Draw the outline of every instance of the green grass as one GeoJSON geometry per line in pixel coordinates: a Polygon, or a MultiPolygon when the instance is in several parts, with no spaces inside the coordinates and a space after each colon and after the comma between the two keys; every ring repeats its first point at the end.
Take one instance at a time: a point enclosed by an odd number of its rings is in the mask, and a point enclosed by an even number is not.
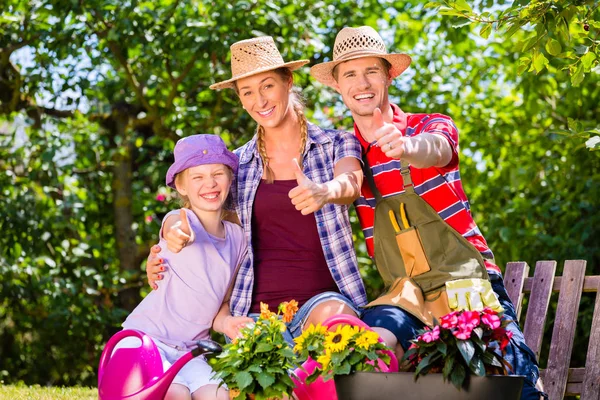
{"type": "Polygon", "coordinates": [[[97,388],[70,387],[42,387],[38,385],[30,386],[18,385],[20,386],[4,385],[0,384],[0,400],[29,400],[33,399],[40,400],[78,400],[82,399],[97,400],[97,388]]]}

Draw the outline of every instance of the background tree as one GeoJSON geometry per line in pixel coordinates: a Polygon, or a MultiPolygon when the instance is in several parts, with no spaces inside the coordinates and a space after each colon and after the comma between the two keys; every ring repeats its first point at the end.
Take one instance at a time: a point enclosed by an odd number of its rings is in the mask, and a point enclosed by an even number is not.
{"type": "MultiPolygon", "coordinates": [[[[119,2],[110,0],[73,1],[43,0],[36,2],[8,0],[0,15],[0,159],[1,210],[0,271],[0,380],[47,384],[94,384],[96,364],[103,345],[147,288],[142,267],[150,245],[154,244],[163,214],[177,205],[163,181],[176,139],[195,133],[219,133],[232,148],[243,144],[254,134],[255,124],[242,109],[233,91],[210,91],[209,84],[229,77],[229,46],[236,41],[261,34],[272,34],[286,59],[309,58],[314,63],[329,60],[336,33],[344,26],[371,25],[380,31],[391,50],[412,54],[413,66],[393,83],[392,97],[407,112],[437,111],[453,116],[461,132],[461,171],[476,219],[502,266],[509,260],[522,260],[587,258],[590,273],[598,271],[600,252],[598,246],[599,152],[589,152],[581,138],[563,134],[571,128],[587,135],[598,127],[599,84],[595,59],[577,87],[560,59],[551,58],[537,74],[524,72],[519,59],[526,56],[516,45],[532,35],[526,26],[508,37],[494,29],[484,41],[476,24],[463,25],[418,2],[399,1],[377,2],[302,1],[241,1],[228,4],[168,0],[119,2]]],[[[351,120],[337,94],[311,80],[305,68],[295,76],[306,98],[309,118],[330,126],[352,129],[351,120]]],[[[370,297],[381,291],[381,281],[366,254],[359,228],[355,229],[357,248],[370,297]]],[[[573,22],[567,26],[572,38],[581,29],[573,22]]],[[[484,6],[493,9],[507,7],[489,2],[484,6]]],[[[590,34],[597,34],[597,27],[590,23],[590,34]]]]}

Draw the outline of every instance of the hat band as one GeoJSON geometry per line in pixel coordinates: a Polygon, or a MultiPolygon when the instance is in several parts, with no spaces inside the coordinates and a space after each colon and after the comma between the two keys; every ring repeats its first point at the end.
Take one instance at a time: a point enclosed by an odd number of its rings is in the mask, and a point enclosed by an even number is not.
{"type": "Polygon", "coordinates": [[[358,49],[360,50],[357,50],[345,53],[343,55],[333,61],[342,61],[346,59],[354,57],[357,55],[376,56],[386,56],[390,54],[379,51],[374,50],[372,51],[367,50],[363,49],[358,49]]]}

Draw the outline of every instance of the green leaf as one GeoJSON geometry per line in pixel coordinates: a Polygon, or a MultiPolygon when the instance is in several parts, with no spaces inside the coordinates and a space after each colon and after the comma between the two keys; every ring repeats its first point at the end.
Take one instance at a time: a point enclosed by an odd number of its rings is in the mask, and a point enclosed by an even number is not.
{"type": "Polygon", "coordinates": [[[489,38],[492,28],[492,24],[487,24],[480,30],[479,34],[482,38],[487,39],[489,38]]]}
{"type": "Polygon", "coordinates": [[[256,350],[257,353],[269,352],[270,351],[273,349],[273,345],[268,343],[267,343],[262,342],[257,345],[256,350]]]}
{"type": "Polygon", "coordinates": [[[574,49],[576,54],[581,56],[587,53],[589,48],[587,46],[583,45],[576,45],[578,46],[574,46],[574,49]]]}
{"type": "Polygon", "coordinates": [[[444,366],[442,371],[443,377],[447,379],[452,371],[453,370],[454,362],[455,359],[453,355],[446,358],[444,366]]]}
{"type": "Polygon", "coordinates": [[[528,57],[521,57],[519,60],[519,65],[517,68],[517,74],[520,75],[528,69],[531,64],[531,59],[528,57]]]}
{"type": "Polygon", "coordinates": [[[247,387],[253,382],[252,375],[248,372],[244,371],[240,371],[235,374],[235,379],[234,377],[235,382],[237,382],[239,389],[242,390],[247,387]]]}
{"type": "Polygon", "coordinates": [[[451,8],[441,8],[438,12],[438,14],[443,15],[456,16],[460,17],[464,17],[464,14],[455,10],[451,8]]]}
{"type": "Polygon", "coordinates": [[[556,56],[561,53],[562,49],[562,47],[560,43],[556,40],[552,38],[546,42],[546,46],[545,47],[547,52],[551,55],[556,56]]]}
{"type": "Polygon", "coordinates": [[[451,26],[454,28],[458,28],[471,24],[472,22],[469,18],[463,17],[455,17],[451,19],[451,26]]]}
{"type": "Polygon", "coordinates": [[[455,366],[452,371],[450,375],[450,380],[453,385],[458,389],[462,388],[466,377],[466,373],[465,369],[462,364],[458,363],[459,364],[455,364],[455,366]]]}
{"type": "Polygon", "coordinates": [[[256,378],[259,384],[264,388],[266,388],[272,385],[275,381],[275,377],[272,375],[265,372],[263,372],[256,375],[256,378]]]}
{"type": "Polygon", "coordinates": [[[584,70],[583,63],[578,63],[574,73],[572,74],[571,78],[571,82],[574,87],[578,87],[580,85],[584,78],[584,70]]]}
{"type": "Polygon", "coordinates": [[[433,1],[429,2],[424,5],[424,8],[435,8],[441,6],[441,3],[433,1]]]}
{"type": "Polygon", "coordinates": [[[583,126],[581,122],[575,119],[568,117],[567,120],[568,124],[567,124],[569,129],[573,132],[570,133],[579,133],[583,128],[583,126]]]}
{"type": "Polygon", "coordinates": [[[589,71],[591,67],[593,62],[596,58],[596,57],[595,53],[591,52],[587,52],[580,60],[584,67],[585,71],[589,71]]]}
{"type": "Polygon", "coordinates": [[[542,53],[538,52],[536,52],[533,57],[533,66],[536,72],[536,74],[540,72],[548,65],[549,61],[542,53]]]}
{"type": "Polygon", "coordinates": [[[470,363],[475,353],[475,349],[473,344],[468,340],[457,340],[457,346],[467,365],[470,363]]]}
{"type": "Polygon", "coordinates": [[[482,376],[486,375],[485,366],[481,358],[475,356],[470,365],[471,366],[471,370],[478,376],[482,376]]]}
{"type": "Polygon", "coordinates": [[[430,368],[432,367],[434,362],[439,358],[443,355],[443,354],[435,352],[437,353],[432,353],[422,359],[418,365],[415,371],[416,376],[422,372],[425,372],[430,368]]]}
{"type": "Polygon", "coordinates": [[[454,7],[455,8],[460,11],[465,11],[469,13],[473,12],[471,7],[467,2],[466,0],[456,0],[453,5],[454,7]]]}
{"type": "Polygon", "coordinates": [[[570,34],[567,21],[564,17],[560,17],[559,20],[556,25],[557,32],[563,42],[567,44],[570,43],[570,34]]]}
{"type": "Polygon", "coordinates": [[[338,368],[336,368],[336,374],[342,374],[347,375],[345,374],[350,374],[351,370],[351,364],[346,361],[338,368]]]}
{"type": "Polygon", "coordinates": [[[447,347],[446,343],[442,342],[437,342],[437,343],[436,347],[439,352],[445,356],[447,353],[447,347]]]}

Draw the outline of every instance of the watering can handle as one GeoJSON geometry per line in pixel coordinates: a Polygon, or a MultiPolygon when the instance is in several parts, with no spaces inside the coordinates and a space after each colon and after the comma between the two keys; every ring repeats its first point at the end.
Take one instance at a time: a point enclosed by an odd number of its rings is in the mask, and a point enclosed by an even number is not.
{"type": "MultiPolygon", "coordinates": [[[[331,317],[327,319],[323,322],[323,326],[329,328],[334,325],[339,324],[346,324],[356,326],[372,331],[372,328],[361,320],[356,317],[346,314],[339,314],[331,317]]],[[[387,350],[382,351],[390,357],[389,371],[394,372],[398,371],[398,361],[393,351],[387,350]]],[[[380,338],[378,338],[380,342],[384,341],[380,338]]]]}
{"type": "Polygon", "coordinates": [[[104,372],[104,370],[108,363],[112,355],[114,349],[118,342],[127,337],[131,337],[133,336],[139,338],[142,342],[142,347],[150,346],[151,347],[155,345],[151,338],[146,335],[142,332],[137,330],[130,329],[126,329],[118,332],[110,338],[105,347],[102,354],[99,362],[98,379],[98,383],[100,386],[104,372]]]}

